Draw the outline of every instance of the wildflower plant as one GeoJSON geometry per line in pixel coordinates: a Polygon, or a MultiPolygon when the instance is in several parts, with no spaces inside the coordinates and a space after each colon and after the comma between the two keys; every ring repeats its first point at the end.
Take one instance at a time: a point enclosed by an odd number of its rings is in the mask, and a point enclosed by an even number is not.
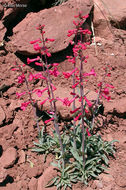
{"type": "Polygon", "coordinates": [[[112,156],[114,153],[114,141],[110,142],[104,141],[102,139],[98,134],[94,134],[94,126],[97,119],[98,112],[101,102],[101,98],[105,98],[108,102],[110,99],[109,88],[114,88],[112,85],[105,82],[106,77],[110,77],[110,66],[104,69],[105,73],[102,80],[98,85],[97,99],[92,102],[87,97],[87,93],[85,91],[87,77],[93,76],[96,77],[96,73],[93,67],[90,72],[86,72],[84,67],[87,62],[88,56],[84,54],[84,51],[90,43],[88,42],[84,42],[84,38],[85,34],[92,34],[89,30],[83,28],[83,24],[88,15],[82,16],[81,12],[75,16],[76,22],[74,19],[73,24],[75,25],[75,29],[68,31],[68,37],[74,35],[74,40],[69,42],[73,45],[73,55],[67,57],[69,64],[72,64],[72,71],[59,73],[58,68],[58,63],[49,64],[48,59],[51,55],[46,45],[49,42],[53,42],[54,39],[45,38],[44,25],[40,25],[35,29],[40,30],[41,38],[30,42],[33,46],[35,51],[36,51],[41,55],[33,59],[27,59],[27,64],[33,63],[38,66],[42,67],[42,71],[36,74],[29,73],[28,80],[23,72],[23,68],[15,62],[15,66],[12,70],[17,70],[21,73],[18,77],[18,83],[21,84],[25,82],[27,91],[25,92],[17,93],[17,99],[27,94],[29,95],[28,101],[21,104],[21,109],[25,110],[28,105],[31,104],[33,108],[35,119],[36,117],[36,124],[38,128],[39,136],[39,143],[34,142],[35,147],[31,150],[36,152],[45,154],[45,158],[50,153],[55,154],[55,163],[52,164],[57,167],[58,175],[50,181],[47,187],[53,185],[57,186],[57,189],[61,189],[63,187],[65,189],[72,188],[72,183],[77,183],[75,182],[81,181],[86,184],[88,184],[88,181],[93,178],[97,178],[100,173],[105,170],[105,166],[108,166],[109,162],[109,156],[112,156]],[[72,82],[71,86],[72,90],[70,94],[73,96],[72,99],[57,97],[54,96],[54,91],[58,89],[53,85],[52,76],[56,78],[59,74],[63,74],[64,78],[68,79],[72,76],[72,82]],[[50,104],[50,109],[47,113],[50,119],[44,121],[44,125],[41,130],[39,124],[39,119],[36,114],[37,102],[33,99],[32,94],[36,93],[38,97],[42,97],[44,92],[47,92],[47,98],[41,101],[40,104],[41,105],[48,101],[50,104]],[[59,127],[56,102],[61,101],[63,105],[69,107],[72,105],[72,110],[70,110],[70,115],[71,113],[73,119],[69,125],[69,129],[64,123],[64,128],[61,134],[59,127]],[[38,79],[45,81],[46,86],[42,89],[36,89],[30,90],[30,81],[38,79]],[[46,134],[45,129],[51,121],[54,123],[54,129],[52,129],[53,135],[46,134]],[[91,119],[88,118],[90,111],[92,115],[91,119]]]}

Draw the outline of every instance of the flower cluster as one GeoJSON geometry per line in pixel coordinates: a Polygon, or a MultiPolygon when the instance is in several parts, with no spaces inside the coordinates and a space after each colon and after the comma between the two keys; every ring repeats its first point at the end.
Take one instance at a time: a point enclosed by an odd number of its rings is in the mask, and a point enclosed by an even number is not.
{"type": "Polygon", "coordinates": [[[31,41],[30,42],[34,49],[39,55],[35,58],[27,58],[27,65],[33,64],[40,67],[42,71],[33,74],[32,72],[27,73],[23,71],[22,66],[20,66],[16,63],[16,67],[11,69],[14,71],[21,72],[17,79],[19,84],[23,84],[25,81],[26,87],[26,91],[21,92],[16,94],[17,98],[21,98],[23,96],[27,94],[28,96],[27,100],[21,104],[21,109],[24,111],[30,104],[32,105],[37,127],[40,133],[39,122],[36,109],[38,105],[37,101],[33,99],[34,92],[41,99],[40,104],[42,108],[48,103],[50,106],[50,110],[46,110],[50,118],[46,122],[43,118],[44,126],[53,121],[54,126],[59,142],[63,167],[64,169],[65,163],[65,156],[66,152],[64,151],[65,147],[63,144],[58,121],[56,102],[61,102],[64,106],[69,107],[69,114],[71,115],[72,119],[71,123],[73,124],[73,133],[71,139],[73,138],[72,146],[74,146],[74,152],[78,152],[77,143],[77,124],[81,132],[81,139],[79,139],[79,144],[82,144],[80,150],[83,162],[83,172],[85,168],[85,159],[86,161],[85,152],[85,144],[86,138],[90,138],[93,134],[92,130],[95,118],[99,104],[99,98],[103,97],[109,101],[111,99],[109,89],[115,87],[105,82],[105,77],[109,77],[111,76],[110,72],[107,72],[105,67],[105,75],[98,85],[99,90],[97,91],[98,93],[97,99],[94,101],[90,100],[85,92],[85,87],[90,76],[96,77],[95,69],[93,67],[90,71],[86,72],[84,67],[87,62],[88,56],[83,53],[87,48],[90,43],[83,40],[86,34],[90,35],[92,33],[88,30],[83,28],[83,24],[88,15],[83,16],[81,12],[74,17],[79,20],[73,21],[74,29],[68,31],[68,37],[74,35],[74,40],[69,42],[72,44],[73,50],[73,56],[66,56],[69,62],[72,66],[72,70],[65,72],[59,72],[58,69],[59,63],[48,63],[48,60],[51,55],[47,46],[55,40],[50,38],[45,38],[44,25],[40,25],[35,29],[40,30],[41,38],[31,41]],[[54,91],[56,91],[58,87],[54,86],[52,78],[60,76],[58,75],[62,75],[66,80],[70,80],[72,78],[73,81],[70,87],[71,89],[70,95],[73,96],[69,98],[68,96],[63,98],[54,95],[54,91]],[[35,80],[42,80],[41,88],[31,89],[29,84],[35,80]],[[92,121],[88,120],[88,116],[91,112],[92,116],[92,121]],[[45,94],[47,94],[46,98],[43,98],[45,94]],[[82,123],[79,126],[78,123],[82,123]]]}

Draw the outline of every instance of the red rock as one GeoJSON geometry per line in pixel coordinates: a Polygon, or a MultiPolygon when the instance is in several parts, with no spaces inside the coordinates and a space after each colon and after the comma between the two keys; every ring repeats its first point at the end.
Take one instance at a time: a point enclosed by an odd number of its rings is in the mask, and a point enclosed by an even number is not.
{"type": "Polygon", "coordinates": [[[2,44],[6,31],[6,29],[2,22],[0,20],[0,47],[4,46],[3,45],[3,42],[2,44]]]}
{"type": "Polygon", "coordinates": [[[0,19],[1,19],[4,13],[4,9],[1,3],[0,6],[0,19]]]}
{"type": "Polygon", "coordinates": [[[109,39],[113,37],[112,32],[111,26],[109,22],[110,21],[116,24],[117,26],[117,23],[122,25],[125,22],[126,18],[126,10],[125,12],[126,6],[126,1],[122,0],[118,1],[118,0],[109,1],[111,0],[94,0],[94,20],[95,35],[98,36],[103,37],[107,39],[109,39]]]}
{"type": "Polygon", "coordinates": [[[116,177],[116,183],[117,183],[119,187],[126,188],[126,168],[123,168],[122,170],[121,168],[117,176],[116,177]]]}
{"type": "Polygon", "coordinates": [[[0,105],[0,125],[2,125],[4,120],[5,120],[6,116],[4,111],[2,107],[0,105]]]}
{"type": "Polygon", "coordinates": [[[22,149],[19,153],[19,158],[18,163],[20,164],[25,163],[26,157],[25,153],[22,149]]]}
{"type": "Polygon", "coordinates": [[[2,163],[0,163],[0,183],[1,183],[6,179],[7,175],[6,168],[5,170],[2,166],[2,163]]]}
{"type": "Polygon", "coordinates": [[[119,115],[122,116],[126,115],[126,98],[122,98],[120,99],[119,99],[115,101],[114,100],[107,103],[105,103],[105,111],[106,115],[108,113],[113,113],[114,112],[119,115]]]}
{"type": "Polygon", "coordinates": [[[37,184],[38,180],[36,178],[32,177],[28,185],[29,189],[30,190],[37,190],[37,184]]]}
{"type": "Polygon", "coordinates": [[[37,25],[42,24],[44,24],[46,33],[45,32],[45,37],[55,39],[55,41],[47,44],[48,47],[50,52],[53,53],[60,51],[64,49],[68,46],[70,39],[74,38],[74,36],[70,36],[72,37],[70,38],[67,37],[68,30],[71,30],[75,28],[75,27],[74,23],[73,25],[74,15],[77,15],[79,11],[82,11],[82,14],[85,15],[89,14],[93,5],[93,2],[89,0],[82,0],[77,2],[74,0],[68,0],[67,2],[59,6],[53,7],[49,9],[44,9],[37,13],[29,13],[13,30],[14,35],[13,36],[10,43],[11,44],[16,47],[16,51],[21,53],[22,54],[32,55],[33,54],[37,54],[33,48],[33,46],[29,42],[33,40],[35,40],[41,37],[40,32],[36,29],[37,25]]]}
{"type": "MultiPolygon", "coordinates": [[[[44,190],[48,189],[46,188],[45,187],[52,178],[56,176],[56,169],[55,171],[53,166],[49,166],[44,172],[42,176],[38,178],[38,185],[37,190],[44,190]]],[[[48,190],[56,190],[56,187],[49,187],[48,190]]]]}
{"type": "Polygon", "coordinates": [[[10,103],[9,110],[11,111],[17,109],[15,108],[20,108],[21,104],[23,101],[19,100],[15,101],[17,100],[11,100],[11,105],[10,103]]]}
{"type": "Polygon", "coordinates": [[[15,148],[11,147],[10,147],[4,152],[3,153],[3,154],[0,159],[0,163],[2,163],[2,165],[4,168],[8,168],[13,166],[17,158],[17,152],[15,148]]]}
{"type": "Polygon", "coordinates": [[[30,178],[34,177],[39,176],[43,173],[43,169],[38,167],[33,166],[33,168],[30,167],[27,172],[28,177],[30,178]]]}

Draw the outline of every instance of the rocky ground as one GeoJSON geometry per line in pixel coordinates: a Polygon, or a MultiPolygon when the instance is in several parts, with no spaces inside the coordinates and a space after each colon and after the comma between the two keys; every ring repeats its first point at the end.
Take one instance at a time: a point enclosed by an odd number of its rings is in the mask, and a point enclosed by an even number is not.
{"type": "MultiPolygon", "coordinates": [[[[26,85],[20,85],[16,83],[18,73],[11,71],[15,60],[19,63],[26,63],[27,57],[35,57],[35,53],[29,41],[34,40],[40,36],[35,30],[36,24],[43,23],[46,25],[46,35],[51,38],[55,38],[57,40],[51,45],[50,49],[52,56],[48,62],[60,62],[58,68],[60,72],[68,71],[72,68],[68,63],[65,57],[71,54],[71,48],[68,43],[68,39],[65,37],[68,29],[72,29],[73,25],[72,23],[73,17],[79,10],[86,14],[90,14],[90,19],[86,21],[84,27],[90,28],[92,19],[95,33],[95,43],[92,43],[84,53],[89,56],[88,62],[84,65],[87,73],[93,66],[98,76],[96,79],[92,78],[88,83],[87,88],[94,92],[96,85],[101,79],[103,74],[102,69],[106,64],[110,64],[112,68],[111,76],[107,81],[116,87],[111,91],[111,96],[112,100],[109,102],[104,101],[104,117],[106,121],[105,125],[101,127],[99,132],[105,140],[110,141],[116,139],[120,142],[115,144],[117,150],[114,158],[110,158],[110,166],[108,172],[100,175],[98,180],[90,181],[88,188],[79,183],[73,186],[73,190],[92,190],[96,189],[103,190],[124,190],[126,187],[126,129],[125,130],[126,122],[126,44],[126,16],[125,12],[126,4],[123,0],[118,4],[118,0],[107,1],[94,0],[93,2],[85,0],[80,1],[70,0],[59,6],[50,8],[49,6],[41,4],[42,1],[37,1],[38,5],[34,5],[33,1],[28,0],[20,1],[12,0],[13,7],[5,7],[5,4],[11,1],[0,1],[0,49],[0,169],[0,190],[46,190],[45,185],[55,174],[53,167],[49,165],[53,159],[52,155],[48,156],[44,164],[44,156],[30,151],[33,146],[33,142],[37,140],[37,129],[34,122],[32,110],[29,106],[24,113],[20,108],[21,103],[26,99],[16,100],[16,92],[22,92],[26,85]],[[21,3],[29,6],[17,8],[15,3],[21,3]],[[107,8],[105,6],[102,2],[106,2],[107,8]]],[[[65,80],[60,74],[57,79],[53,79],[54,84],[59,90],[63,97],[66,97],[66,92],[70,90],[71,80],[65,80]]],[[[57,106],[63,118],[68,117],[68,110],[60,105],[57,106]]],[[[34,68],[26,65],[25,70],[36,73],[39,68],[34,68]]],[[[41,81],[37,83],[31,83],[31,89],[39,88],[41,81]]],[[[48,189],[52,190],[57,188],[53,187],[48,189]]],[[[40,125],[43,124],[41,120],[40,125]]]]}

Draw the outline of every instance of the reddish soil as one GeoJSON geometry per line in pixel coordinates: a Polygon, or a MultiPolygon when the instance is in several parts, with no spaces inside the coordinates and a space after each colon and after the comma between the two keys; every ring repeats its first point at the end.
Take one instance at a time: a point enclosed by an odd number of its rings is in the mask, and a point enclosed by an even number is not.
{"type": "MultiPolygon", "coordinates": [[[[24,60],[9,52],[6,54],[0,57],[0,98],[0,105],[2,109],[0,116],[2,118],[0,130],[0,162],[1,168],[7,164],[8,159],[10,159],[9,166],[5,167],[6,178],[0,185],[0,190],[46,190],[46,188],[38,186],[42,183],[46,184],[53,175],[52,168],[50,164],[53,159],[53,155],[48,155],[46,162],[44,164],[44,155],[39,155],[31,151],[34,141],[37,141],[37,129],[33,117],[32,108],[29,106],[25,112],[20,109],[20,102],[26,99],[18,100],[17,101],[15,92],[20,92],[26,88],[25,84],[21,85],[17,84],[16,80],[18,75],[18,73],[10,71],[16,58],[20,64],[24,60]],[[7,161],[1,158],[5,155],[4,154],[10,147],[14,147],[13,151],[6,156],[8,156],[7,161]],[[15,154],[14,148],[17,152],[15,154]]],[[[110,158],[110,166],[108,172],[100,175],[98,180],[92,181],[90,182],[88,188],[79,183],[73,186],[73,190],[92,190],[96,189],[111,190],[122,190],[126,189],[126,117],[126,107],[123,107],[122,100],[124,101],[124,106],[126,103],[126,51],[125,41],[114,35],[112,39],[106,41],[102,38],[99,38],[97,48],[98,54],[96,57],[95,47],[91,46],[86,50],[85,54],[89,56],[88,62],[85,65],[85,71],[88,72],[93,66],[98,76],[95,80],[93,77],[89,80],[87,88],[95,91],[97,83],[101,80],[103,72],[103,68],[106,64],[110,64],[112,68],[111,77],[107,80],[116,87],[111,91],[111,97],[113,102],[119,102],[116,106],[116,110],[111,112],[109,107],[108,102],[104,101],[105,111],[106,111],[104,116],[107,120],[107,124],[101,127],[99,132],[105,140],[112,141],[110,140],[116,139],[120,142],[116,144],[116,150],[115,158],[110,158]]],[[[61,52],[53,55],[52,56],[51,61],[60,62],[58,68],[60,72],[71,70],[71,66],[63,57],[70,53],[69,48],[61,52]]],[[[60,75],[59,77],[53,80],[55,86],[62,88],[62,95],[64,92],[64,88],[69,90],[71,82],[70,80],[66,80],[60,75]]],[[[125,31],[112,28],[115,33],[119,34],[120,32],[126,35],[125,31]]],[[[32,70],[33,73],[36,73],[35,69],[26,65],[25,70],[32,70]]],[[[32,83],[31,86],[33,89],[40,86],[40,81],[36,84],[32,83]]],[[[53,188],[49,188],[50,190],[56,189],[54,186],[53,188]]],[[[42,120],[39,125],[42,125],[42,120]]]]}

